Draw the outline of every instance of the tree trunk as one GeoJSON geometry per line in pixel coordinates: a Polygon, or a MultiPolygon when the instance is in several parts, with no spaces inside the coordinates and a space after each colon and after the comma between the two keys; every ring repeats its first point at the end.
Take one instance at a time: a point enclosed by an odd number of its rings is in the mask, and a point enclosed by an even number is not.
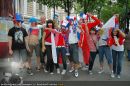
{"type": "Polygon", "coordinates": [[[70,6],[69,8],[70,4],[69,0],[67,0],[67,9],[68,7],[67,13],[68,17],[70,14],[70,6]]]}
{"type": "Polygon", "coordinates": [[[54,7],[53,8],[54,10],[53,19],[55,19],[55,0],[53,0],[54,7]]]}

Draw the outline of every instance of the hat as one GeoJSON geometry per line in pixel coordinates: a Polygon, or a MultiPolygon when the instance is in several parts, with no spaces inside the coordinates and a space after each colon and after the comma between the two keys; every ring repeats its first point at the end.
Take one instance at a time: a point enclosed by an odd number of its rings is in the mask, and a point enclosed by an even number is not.
{"type": "Polygon", "coordinates": [[[21,14],[17,13],[13,16],[15,17],[13,19],[14,21],[18,21],[23,23],[23,20],[21,14]]]}
{"type": "Polygon", "coordinates": [[[84,13],[82,11],[80,14],[80,17],[82,17],[84,13]]]}
{"type": "Polygon", "coordinates": [[[38,19],[34,17],[31,17],[29,20],[30,23],[37,22],[38,22],[38,19]]]}

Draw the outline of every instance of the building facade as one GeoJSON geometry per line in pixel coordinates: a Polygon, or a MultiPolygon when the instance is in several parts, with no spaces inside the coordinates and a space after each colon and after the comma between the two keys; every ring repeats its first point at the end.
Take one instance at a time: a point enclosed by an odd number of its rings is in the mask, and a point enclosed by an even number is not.
{"type": "MultiPolygon", "coordinates": [[[[32,16],[33,16],[39,19],[43,14],[46,18],[47,19],[53,19],[54,13],[54,9],[52,8],[50,8],[45,5],[44,5],[37,3],[37,0],[14,0],[15,4],[15,12],[20,13],[22,14],[25,21],[27,24],[27,20],[32,16]]],[[[57,7],[55,13],[58,15],[59,19],[60,20],[66,19],[64,18],[68,15],[64,12],[64,9],[61,9],[59,6],[58,9],[57,7]]]]}

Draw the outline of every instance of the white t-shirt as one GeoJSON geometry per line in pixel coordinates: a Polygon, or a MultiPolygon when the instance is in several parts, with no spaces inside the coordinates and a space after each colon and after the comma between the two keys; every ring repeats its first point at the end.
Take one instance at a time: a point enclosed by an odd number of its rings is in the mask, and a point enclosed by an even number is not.
{"type": "Polygon", "coordinates": [[[111,49],[115,50],[116,51],[124,51],[124,45],[120,45],[118,46],[112,45],[111,49]]]}
{"type": "Polygon", "coordinates": [[[80,31],[77,27],[76,29],[77,29],[75,34],[73,31],[72,26],[70,26],[70,27],[69,40],[69,44],[79,43],[78,42],[77,32],[81,32],[80,31]]]}
{"type": "Polygon", "coordinates": [[[105,28],[104,27],[104,32],[102,36],[100,36],[100,38],[98,42],[98,46],[108,45],[107,44],[108,33],[109,29],[105,28]]]}
{"type": "Polygon", "coordinates": [[[41,33],[42,29],[41,31],[42,27],[44,30],[46,26],[46,24],[42,24],[44,25],[38,25],[39,31],[39,41],[42,37],[41,33]]]}

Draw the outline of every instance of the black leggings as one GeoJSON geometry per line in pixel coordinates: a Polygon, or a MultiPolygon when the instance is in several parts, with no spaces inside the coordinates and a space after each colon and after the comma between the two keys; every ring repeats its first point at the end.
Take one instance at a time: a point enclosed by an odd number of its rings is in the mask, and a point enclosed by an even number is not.
{"type": "Polygon", "coordinates": [[[47,59],[46,70],[52,72],[54,71],[54,64],[52,56],[52,50],[51,45],[47,45],[45,46],[46,48],[47,59]]]}
{"type": "Polygon", "coordinates": [[[89,70],[92,70],[93,66],[96,56],[97,53],[95,52],[90,52],[90,61],[89,66],[89,70]]]}

